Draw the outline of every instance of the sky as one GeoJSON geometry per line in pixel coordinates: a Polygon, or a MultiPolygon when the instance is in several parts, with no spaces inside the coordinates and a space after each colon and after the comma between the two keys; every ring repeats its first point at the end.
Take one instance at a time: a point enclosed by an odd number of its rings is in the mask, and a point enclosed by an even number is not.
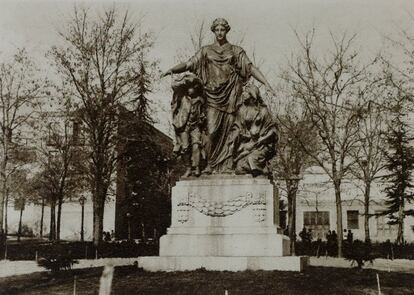
{"type": "MultiPolygon", "coordinates": [[[[153,32],[155,41],[150,57],[159,60],[163,72],[177,63],[177,53],[184,48],[191,48],[190,33],[204,20],[208,27],[216,17],[225,17],[232,28],[228,35],[229,43],[236,42],[244,35],[242,46],[251,58],[254,52],[255,60],[260,61],[260,68],[270,82],[277,83],[278,75],[298,46],[294,31],[304,33],[316,27],[316,43],[320,52],[325,52],[329,49],[330,39],[329,33],[340,34],[344,32],[358,34],[355,45],[365,59],[373,58],[378,52],[386,47],[385,36],[392,36],[400,28],[408,28],[414,24],[410,14],[414,16],[414,0],[278,0],[265,1],[251,0],[207,0],[181,0],[89,1],[80,2],[68,1],[23,0],[6,1],[0,0],[0,60],[6,59],[20,47],[24,47],[46,72],[50,66],[44,55],[52,46],[60,42],[57,32],[69,18],[75,4],[88,6],[91,10],[100,10],[115,3],[121,9],[128,9],[134,19],[142,19],[143,30],[153,32]]],[[[172,93],[167,79],[162,81],[155,81],[154,92],[151,97],[155,101],[154,115],[158,122],[157,127],[171,135],[171,131],[167,118],[172,93]]],[[[209,40],[213,37],[210,33],[209,40]]]]}

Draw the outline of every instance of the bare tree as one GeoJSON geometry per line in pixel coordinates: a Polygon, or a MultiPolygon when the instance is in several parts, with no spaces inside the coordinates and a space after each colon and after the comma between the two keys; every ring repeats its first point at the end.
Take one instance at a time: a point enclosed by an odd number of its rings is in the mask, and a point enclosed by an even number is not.
{"type": "MultiPolygon", "coordinates": [[[[59,111],[45,114],[43,126],[40,127],[43,132],[43,143],[38,149],[38,160],[41,166],[43,173],[40,179],[41,183],[48,188],[51,204],[57,205],[57,215],[56,226],[54,226],[56,220],[52,220],[51,223],[55,229],[55,233],[51,230],[51,239],[55,239],[60,240],[60,235],[62,208],[65,199],[75,197],[85,190],[86,168],[84,164],[86,158],[80,123],[76,113],[72,111],[68,100],[66,100],[59,111]]],[[[52,215],[55,215],[55,206],[51,206],[52,215]]]]}
{"type": "Polygon", "coordinates": [[[8,186],[8,179],[13,172],[20,167],[25,164],[26,160],[22,155],[27,148],[26,136],[30,133],[42,99],[47,91],[47,80],[39,78],[39,71],[27,55],[26,51],[22,49],[17,52],[13,57],[10,62],[4,62],[0,63],[0,146],[1,150],[0,177],[1,184],[0,195],[0,230],[4,228],[4,215],[8,193],[10,190],[8,186]]]}
{"type": "MultiPolygon", "coordinates": [[[[385,77],[387,87],[394,96],[387,104],[391,107],[399,106],[401,99],[412,102],[404,106],[412,109],[412,104],[414,101],[414,51],[414,32],[410,30],[412,25],[407,29],[399,27],[393,32],[392,37],[388,36],[385,37],[386,41],[391,47],[392,51],[382,53],[380,57],[383,63],[383,73],[385,77]],[[397,89],[398,95],[395,95],[397,89]]],[[[414,16],[410,14],[410,18],[413,24],[414,22],[414,16]]]]}
{"type": "Polygon", "coordinates": [[[194,53],[201,49],[201,47],[206,45],[207,41],[207,37],[209,30],[209,29],[204,19],[203,19],[197,23],[194,27],[194,28],[190,33],[189,31],[190,38],[190,42],[191,46],[185,46],[181,48],[178,49],[177,52],[176,56],[177,62],[180,62],[188,60],[194,53]]]}
{"type": "Polygon", "coordinates": [[[17,236],[17,241],[21,241],[22,231],[22,223],[23,213],[25,209],[26,204],[33,201],[33,197],[32,192],[29,185],[27,185],[29,181],[29,174],[28,170],[24,169],[16,169],[9,179],[10,184],[12,189],[11,194],[14,200],[15,208],[20,211],[19,218],[17,236]],[[26,185],[21,185],[25,183],[26,185]]]}
{"type": "Polygon", "coordinates": [[[376,214],[370,214],[371,192],[372,185],[379,179],[384,168],[384,150],[386,146],[386,139],[385,134],[387,126],[387,117],[388,109],[383,105],[379,103],[383,95],[382,91],[375,91],[375,89],[384,89],[384,87],[378,87],[378,81],[368,88],[369,92],[362,96],[364,101],[363,115],[359,121],[359,129],[357,135],[356,149],[351,150],[351,155],[354,165],[351,169],[352,175],[363,184],[361,188],[364,198],[364,222],[365,242],[370,241],[369,219],[376,214]]]}
{"type": "Polygon", "coordinates": [[[303,178],[303,173],[312,163],[312,159],[306,151],[301,146],[300,141],[306,142],[309,150],[318,148],[317,135],[314,129],[311,121],[300,102],[296,98],[290,96],[289,90],[285,87],[277,87],[277,93],[281,95],[280,99],[268,99],[267,103],[271,112],[275,117],[278,127],[279,140],[278,143],[278,153],[273,163],[275,179],[283,180],[288,202],[288,224],[289,236],[291,243],[291,255],[295,255],[296,227],[296,203],[300,180],[303,178]],[[278,105],[277,101],[283,102],[278,105]]]}
{"type": "Polygon", "coordinates": [[[56,188],[54,179],[54,173],[46,168],[42,168],[39,172],[35,174],[31,183],[31,186],[36,195],[42,199],[42,202],[46,203],[50,208],[49,231],[49,240],[56,240],[56,207],[58,200],[57,188],[56,188]]]}
{"type": "Polygon", "coordinates": [[[366,87],[366,74],[367,66],[363,66],[357,58],[358,54],[351,48],[356,35],[349,37],[344,33],[339,39],[331,34],[333,49],[324,56],[317,56],[313,45],[315,30],[302,38],[296,33],[300,46],[300,51],[296,57],[290,64],[290,71],[285,78],[291,86],[295,96],[303,100],[305,110],[309,115],[313,127],[317,132],[322,147],[316,153],[309,148],[304,140],[300,140],[302,148],[311,156],[313,161],[324,170],[332,182],[335,192],[338,240],[338,256],[342,257],[342,247],[343,237],[341,184],[344,178],[350,171],[353,164],[350,153],[355,147],[358,141],[357,135],[359,126],[358,122],[361,115],[361,109],[359,105],[359,91],[366,87]]]}
{"type": "Polygon", "coordinates": [[[68,24],[68,28],[59,34],[66,43],[61,47],[54,47],[51,53],[63,79],[67,79],[73,90],[74,98],[78,104],[79,112],[81,120],[85,126],[86,136],[86,143],[90,150],[88,173],[92,195],[94,216],[93,221],[93,234],[94,242],[97,246],[102,240],[104,207],[117,159],[117,130],[119,110],[119,106],[133,106],[139,103],[140,83],[138,83],[140,76],[139,66],[143,56],[152,45],[150,34],[135,34],[139,25],[132,22],[129,17],[127,10],[123,15],[119,15],[116,9],[112,8],[104,11],[103,15],[93,15],[88,10],[75,8],[72,19],[68,24]]]}

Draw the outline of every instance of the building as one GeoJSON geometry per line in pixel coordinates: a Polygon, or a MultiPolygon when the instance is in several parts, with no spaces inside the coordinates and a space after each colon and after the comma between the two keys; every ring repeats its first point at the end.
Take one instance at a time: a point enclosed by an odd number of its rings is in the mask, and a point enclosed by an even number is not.
{"type": "MultiPolygon", "coordinates": [[[[66,200],[62,206],[62,212],[61,239],[66,240],[80,240],[81,224],[81,206],[78,199],[71,200],[66,200]]],[[[37,204],[29,203],[25,205],[22,216],[22,232],[23,236],[27,235],[31,233],[39,238],[41,230],[40,229],[42,213],[42,204],[37,204]]],[[[92,240],[93,220],[93,206],[90,198],[89,197],[85,203],[84,220],[84,240],[92,240]]],[[[20,210],[11,203],[8,207],[8,233],[13,235],[17,234],[20,214],[20,210]]],[[[104,231],[114,230],[115,218],[115,200],[110,200],[106,203],[104,215],[104,231]]],[[[46,205],[43,210],[43,237],[47,239],[50,229],[50,207],[46,205]]]]}
{"type": "Polygon", "coordinates": [[[151,238],[156,239],[165,232],[170,223],[170,202],[171,188],[183,169],[171,159],[173,148],[173,139],[158,130],[150,124],[134,120],[133,114],[129,112],[122,116],[126,120],[128,120],[128,124],[122,125],[119,131],[120,137],[125,139],[118,147],[119,159],[116,182],[116,201],[115,234],[117,239],[142,239],[151,238]]]}
{"type": "MultiPolygon", "coordinates": [[[[336,230],[336,221],[337,223],[335,196],[333,186],[329,181],[328,177],[317,168],[308,170],[301,182],[297,197],[296,226],[297,233],[304,228],[312,229],[314,239],[320,238],[325,239],[328,230],[336,230]]],[[[343,181],[341,194],[342,200],[342,211],[344,234],[345,238],[348,230],[352,231],[354,239],[365,240],[364,204],[363,193],[355,180],[348,180],[343,181]]],[[[385,198],[382,185],[378,183],[372,185],[369,212],[370,216],[369,221],[370,238],[373,242],[382,242],[388,240],[392,241],[396,240],[397,234],[397,225],[389,225],[387,217],[382,215],[375,215],[382,212],[386,209],[384,202],[385,198]]],[[[414,217],[406,217],[404,227],[404,239],[408,242],[414,242],[414,217]]],[[[414,204],[406,204],[410,206],[414,209],[414,204]]]]}

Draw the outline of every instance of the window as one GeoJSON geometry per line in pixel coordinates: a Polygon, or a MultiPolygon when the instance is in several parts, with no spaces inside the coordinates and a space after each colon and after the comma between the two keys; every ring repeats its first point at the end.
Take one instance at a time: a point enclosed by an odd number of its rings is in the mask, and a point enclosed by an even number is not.
{"type": "Polygon", "coordinates": [[[72,126],[72,144],[75,145],[84,145],[85,141],[84,135],[81,128],[81,122],[79,121],[73,121],[72,126]]]}
{"type": "Polygon", "coordinates": [[[308,212],[304,212],[304,226],[321,225],[329,225],[329,212],[327,211],[306,211],[308,212]]]}
{"type": "Polygon", "coordinates": [[[359,211],[357,210],[349,210],[351,211],[347,211],[347,228],[350,229],[359,229],[359,211]]]}
{"type": "Polygon", "coordinates": [[[304,214],[304,227],[312,230],[312,235],[314,239],[321,238],[325,238],[326,234],[329,229],[330,222],[329,219],[329,211],[305,211],[304,214]]]}

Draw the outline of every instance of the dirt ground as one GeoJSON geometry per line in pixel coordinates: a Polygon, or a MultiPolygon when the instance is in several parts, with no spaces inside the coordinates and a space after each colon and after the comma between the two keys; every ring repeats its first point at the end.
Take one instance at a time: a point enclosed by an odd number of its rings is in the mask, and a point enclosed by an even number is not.
{"type": "MultiPolygon", "coordinates": [[[[382,294],[414,294],[414,274],[392,272],[384,272],[372,270],[363,270],[321,267],[311,267],[302,273],[271,271],[217,272],[199,270],[191,272],[161,272],[151,273],[142,271],[132,267],[116,267],[114,276],[112,294],[224,294],[226,289],[229,295],[238,294],[378,294],[376,274],[379,273],[382,294]]],[[[74,276],[77,275],[77,294],[98,294],[100,276],[102,268],[65,271],[55,276],[44,273],[36,273],[28,275],[16,276],[0,279],[0,294],[73,294],[73,284],[74,276]]]]}

